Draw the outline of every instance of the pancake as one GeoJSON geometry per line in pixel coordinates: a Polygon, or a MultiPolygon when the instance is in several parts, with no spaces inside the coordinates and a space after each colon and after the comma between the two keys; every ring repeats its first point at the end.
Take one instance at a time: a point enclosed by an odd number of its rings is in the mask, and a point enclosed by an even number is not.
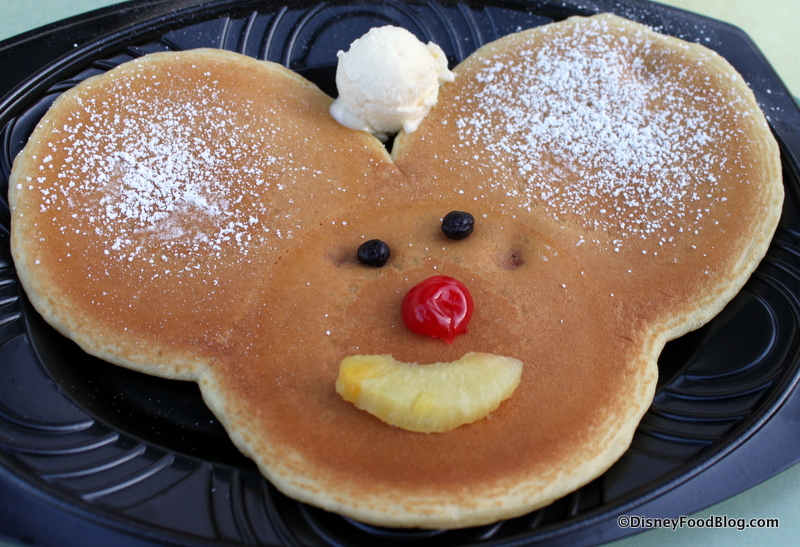
{"type": "Polygon", "coordinates": [[[425,528],[473,526],[521,515],[551,502],[600,476],[626,449],[655,392],[658,356],[667,341],[707,322],[737,293],[765,254],[780,215],[783,195],[778,148],[751,92],[731,66],[714,52],[610,15],[567,20],[505,37],[480,49],[455,69],[456,80],[441,87],[438,103],[414,133],[397,135],[391,158],[377,138],[339,125],[327,114],[332,99],[286,68],[218,50],[150,54],[80,84],[56,100],[13,165],[9,194],[12,210],[12,251],[21,281],[35,308],[59,331],[108,362],[164,377],[195,381],[233,441],[283,493],[302,501],[375,525],[425,528]],[[421,364],[457,359],[472,351],[511,356],[525,363],[519,388],[488,417],[445,433],[421,434],[389,426],[336,395],[338,363],[351,354],[385,354],[421,364]],[[432,274],[456,277],[470,288],[476,307],[468,331],[449,344],[412,333],[402,323],[400,304],[407,290],[432,274]],[[441,218],[451,210],[468,210],[476,219],[475,233],[463,241],[448,240],[440,231],[441,218]],[[392,257],[384,268],[365,267],[354,258],[358,245],[375,237],[389,243],[392,257]]]}

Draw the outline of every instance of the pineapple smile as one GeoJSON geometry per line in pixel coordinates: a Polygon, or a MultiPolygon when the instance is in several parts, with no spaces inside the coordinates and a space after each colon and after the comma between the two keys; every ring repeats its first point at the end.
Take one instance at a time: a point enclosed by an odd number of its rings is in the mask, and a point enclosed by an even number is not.
{"type": "Polygon", "coordinates": [[[512,394],[520,382],[523,365],[518,359],[485,353],[471,352],[454,361],[422,365],[399,361],[388,355],[358,355],[350,356],[341,361],[336,386],[337,393],[360,409],[373,415],[390,425],[411,431],[426,433],[442,433],[484,418],[512,394]]]}

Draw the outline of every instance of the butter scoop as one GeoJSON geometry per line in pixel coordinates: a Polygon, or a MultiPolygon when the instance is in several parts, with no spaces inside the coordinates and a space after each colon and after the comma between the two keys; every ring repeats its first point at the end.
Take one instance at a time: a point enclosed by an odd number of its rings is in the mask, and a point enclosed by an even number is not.
{"type": "Polygon", "coordinates": [[[353,129],[371,132],[384,141],[392,134],[402,130],[408,133],[413,132],[438,99],[439,86],[454,79],[454,74],[448,69],[446,56],[439,46],[431,42],[424,44],[413,34],[405,29],[393,25],[374,28],[353,42],[347,52],[339,51],[336,81],[339,96],[331,106],[330,113],[339,123],[353,129]]]}

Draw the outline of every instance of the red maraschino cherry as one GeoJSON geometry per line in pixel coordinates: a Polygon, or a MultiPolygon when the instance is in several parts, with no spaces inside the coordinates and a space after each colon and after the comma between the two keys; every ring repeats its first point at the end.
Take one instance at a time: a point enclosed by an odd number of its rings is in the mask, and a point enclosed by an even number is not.
{"type": "Polygon", "coordinates": [[[445,276],[433,276],[423,281],[411,289],[403,299],[402,308],[402,318],[407,328],[415,333],[443,339],[448,343],[452,343],[456,335],[465,333],[473,312],[473,300],[468,290],[464,284],[456,279],[445,276]]]}

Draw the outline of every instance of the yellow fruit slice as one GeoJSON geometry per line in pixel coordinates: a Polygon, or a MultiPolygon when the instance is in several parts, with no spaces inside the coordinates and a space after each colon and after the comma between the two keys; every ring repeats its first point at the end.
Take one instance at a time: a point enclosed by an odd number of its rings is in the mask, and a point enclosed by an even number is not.
{"type": "Polygon", "coordinates": [[[411,431],[428,433],[449,431],[461,425],[479,420],[497,408],[504,399],[509,398],[521,381],[522,362],[516,359],[492,354],[471,352],[456,361],[422,365],[398,361],[390,355],[354,355],[342,360],[335,389],[343,398],[387,423],[411,431]]]}

